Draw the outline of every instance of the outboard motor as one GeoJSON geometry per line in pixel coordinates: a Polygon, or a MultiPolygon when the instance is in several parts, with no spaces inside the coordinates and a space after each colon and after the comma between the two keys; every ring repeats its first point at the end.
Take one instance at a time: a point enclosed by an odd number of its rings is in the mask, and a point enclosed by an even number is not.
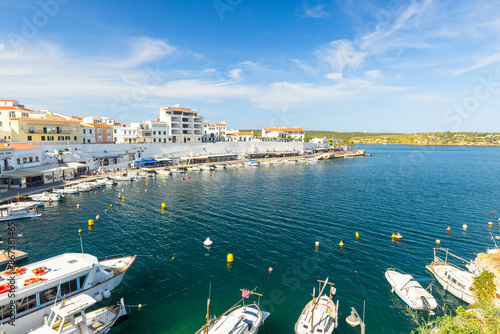
{"type": "Polygon", "coordinates": [[[333,286],[331,286],[330,293],[330,297],[331,299],[335,298],[336,294],[336,288],[333,286]]]}

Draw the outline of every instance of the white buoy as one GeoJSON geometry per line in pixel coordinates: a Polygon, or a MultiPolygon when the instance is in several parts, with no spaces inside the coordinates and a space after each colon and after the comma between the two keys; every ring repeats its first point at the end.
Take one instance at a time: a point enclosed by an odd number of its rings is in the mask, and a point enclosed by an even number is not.
{"type": "Polygon", "coordinates": [[[463,224],[463,230],[467,230],[468,226],[465,224],[463,224]]]}
{"type": "Polygon", "coordinates": [[[441,241],[438,239],[436,239],[436,244],[439,245],[441,241]]]}
{"type": "Polygon", "coordinates": [[[98,214],[96,217],[96,220],[99,220],[100,216],[98,214]]]}
{"type": "Polygon", "coordinates": [[[209,237],[206,237],[208,238],[204,241],[204,245],[207,246],[211,246],[213,243],[209,237]]]}
{"type": "Polygon", "coordinates": [[[102,301],[103,297],[98,291],[94,296],[94,299],[98,302],[102,301]]]}
{"type": "Polygon", "coordinates": [[[315,243],[315,247],[319,247],[319,241],[316,241],[315,243]]]}
{"type": "Polygon", "coordinates": [[[109,298],[110,296],[110,291],[106,289],[107,290],[104,290],[102,294],[105,299],[109,298]]]}
{"type": "MultiPolygon", "coordinates": [[[[79,204],[77,204],[77,208],[79,208],[79,204]]],[[[499,220],[500,222],[500,219],[499,220]]]]}

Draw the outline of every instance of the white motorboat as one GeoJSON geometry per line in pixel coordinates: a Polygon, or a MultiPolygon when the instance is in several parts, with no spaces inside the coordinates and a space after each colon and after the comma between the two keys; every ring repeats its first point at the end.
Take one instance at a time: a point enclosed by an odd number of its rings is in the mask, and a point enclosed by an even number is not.
{"type": "Polygon", "coordinates": [[[252,295],[263,296],[252,291],[242,290],[242,299],[226,311],[220,317],[215,317],[209,320],[209,313],[210,298],[208,299],[207,306],[207,323],[199,330],[194,334],[202,334],[206,333],[211,334],[257,334],[261,325],[262,325],[269,315],[269,312],[261,311],[259,306],[260,302],[247,305],[245,305],[245,299],[252,295]]]}
{"type": "Polygon", "coordinates": [[[259,165],[260,164],[256,161],[250,161],[243,163],[246,165],[244,166],[251,167],[258,167],[259,165]]]}
{"type": "Polygon", "coordinates": [[[304,308],[295,325],[295,333],[298,334],[321,333],[326,334],[331,334],[338,325],[338,314],[339,300],[335,304],[332,299],[335,298],[336,290],[332,283],[328,283],[328,278],[324,281],[318,281],[320,285],[320,292],[316,298],[315,295],[315,290],[313,290],[313,298],[304,308]],[[323,294],[325,287],[330,285],[330,291],[329,296],[323,294]],[[322,282],[323,286],[321,287],[322,282]]]}
{"type": "Polygon", "coordinates": [[[176,168],[170,168],[170,171],[173,173],[183,173],[184,171],[182,169],[176,168]]]}
{"type": "Polygon", "coordinates": [[[167,176],[172,174],[173,173],[169,170],[164,169],[162,170],[156,170],[156,172],[157,174],[167,176]]]}
{"type": "Polygon", "coordinates": [[[228,164],[224,167],[226,167],[226,169],[233,169],[239,167],[235,164],[228,164]]]}
{"type": "Polygon", "coordinates": [[[147,172],[138,172],[140,173],[136,173],[136,178],[140,179],[144,179],[148,178],[149,173],[147,172]]]}
{"type": "Polygon", "coordinates": [[[200,169],[203,171],[209,171],[214,170],[214,167],[206,165],[202,165],[201,167],[200,165],[200,169]]]}
{"type": "Polygon", "coordinates": [[[5,221],[19,219],[37,217],[41,216],[41,214],[37,213],[36,208],[31,208],[27,207],[23,208],[19,208],[13,209],[9,207],[9,208],[1,210],[0,211],[0,221],[5,221]]]}
{"type": "Polygon", "coordinates": [[[81,183],[76,186],[78,188],[79,192],[88,192],[92,189],[91,188],[87,183],[81,183]]]}
{"type": "Polygon", "coordinates": [[[110,180],[111,179],[118,182],[127,181],[132,181],[133,179],[133,177],[128,175],[112,175],[114,176],[110,176],[110,180]]]}
{"type": "Polygon", "coordinates": [[[226,167],[227,166],[222,164],[219,164],[215,165],[215,168],[218,169],[225,169],[226,167]]]}
{"type": "Polygon", "coordinates": [[[79,192],[79,191],[78,187],[74,186],[70,186],[72,187],[66,187],[59,189],[53,189],[52,193],[67,194],[75,194],[79,192]]]}
{"type": "Polygon", "coordinates": [[[432,286],[434,279],[415,279],[411,275],[401,272],[394,268],[389,268],[385,273],[386,278],[392,287],[392,292],[394,292],[413,310],[419,310],[428,311],[432,314],[432,310],[437,307],[437,303],[434,297],[425,289],[421,285],[418,281],[430,281],[428,288],[432,286]]]}
{"type": "Polygon", "coordinates": [[[192,167],[188,167],[187,170],[190,171],[200,171],[200,167],[194,166],[192,167]]]}
{"type": "Polygon", "coordinates": [[[0,273],[0,305],[8,305],[12,302],[16,306],[15,321],[11,320],[10,315],[0,320],[0,324],[5,334],[23,334],[44,324],[44,317],[56,303],[62,300],[64,295],[68,298],[74,296],[84,294],[88,295],[99,301],[110,296],[111,292],[119,285],[127,271],[135,260],[135,256],[125,257],[99,261],[93,255],[78,253],[66,253],[48,259],[0,273]],[[10,283],[15,287],[15,296],[5,292],[10,290],[10,283]]]}
{"type": "Polygon", "coordinates": [[[59,201],[62,199],[62,195],[60,194],[55,193],[44,192],[42,193],[28,196],[35,201],[41,201],[48,202],[55,201],[59,201]]]}
{"type": "Polygon", "coordinates": [[[107,178],[105,182],[106,187],[107,186],[111,186],[117,183],[115,182],[117,181],[107,178]]]}
{"type": "Polygon", "coordinates": [[[258,163],[260,164],[259,165],[267,167],[268,167],[272,164],[268,161],[262,161],[258,163]]]}
{"type": "Polygon", "coordinates": [[[122,298],[118,304],[98,309],[87,313],[84,311],[98,302],[89,295],[81,294],[66,300],[65,299],[51,308],[51,312],[44,325],[28,333],[35,334],[55,334],[59,333],[70,334],[106,334],[115,324],[127,319],[127,315],[124,303],[122,298]]]}
{"type": "Polygon", "coordinates": [[[430,271],[443,288],[451,293],[458,298],[470,304],[476,302],[476,299],[471,289],[474,279],[478,275],[462,269],[455,265],[448,262],[448,255],[449,255],[468,264],[471,262],[450,253],[447,249],[438,248],[434,248],[434,259],[432,263],[426,266],[426,269],[430,271]],[[445,252],[445,259],[443,260],[436,255],[436,250],[445,252]]]}
{"type": "Polygon", "coordinates": [[[289,161],[289,164],[294,165],[297,163],[296,161],[292,160],[293,161],[289,161]]]}
{"type": "Polygon", "coordinates": [[[13,210],[20,210],[28,208],[31,209],[46,205],[44,204],[46,203],[39,201],[26,201],[22,202],[15,202],[7,204],[1,205],[0,206],[0,210],[5,210],[9,208],[13,210]]]}

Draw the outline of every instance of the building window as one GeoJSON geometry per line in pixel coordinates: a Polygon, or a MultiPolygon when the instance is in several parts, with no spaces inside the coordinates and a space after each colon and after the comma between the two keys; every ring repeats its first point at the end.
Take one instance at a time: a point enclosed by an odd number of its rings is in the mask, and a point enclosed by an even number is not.
{"type": "Polygon", "coordinates": [[[64,136],[58,136],[58,141],[64,141],[64,136]]]}
{"type": "Polygon", "coordinates": [[[166,135],[166,131],[163,131],[163,134],[166,135]]]}
{"type": "Polygon", "coordinates": [[[92,141],[89,139],[87,139],[87,142],[90,143],[92,141]]]}
{"type": "Polygon", "coordinates": [[[101,129],[97,129],[97,135],[100,136],[102,135],[102,130],[101,129]]]}
{"type": "Polygon", "coordinates": [[[35,133],[35,126],[28,126],[28,132],[31,133],[35,133]]]}
{"type": "Polygon", "coordinates": [[[83,129],[83,134],[86,134],[86,129],[83,129]]]}
{"type": "Polygon", "coordinates": [[[50,141],[54,141],[54,136],[47,136],[47,140],[50,141]]]}
{"type": "Polygon", "coordinates": [[[65,140],[68,141],[70,140],[70,136],[65,136],[65,140]]]}
{"type": "Polygon", "coordinates": [[[153,131],[153,135],[156,135],[156,131],[153,131]]]}
{"type": "Polygon", "coordinates": [[[27,140],[30,141],[32,141],[32,136],[27,136],[27,140]]]}
{"type": "Polygon", "coordinates": [[[45,141],[45,136],[41,136],[41,140],[44,141],[45,141]]]}
{"type": "Polygon", "coordinates": [[[17,164],[20,164],[21,162],[20,158],[17,158],[17,164]]]}
{"type": "Polygon", "coordinates": [[[77,136],[74,136],[74,141],[77,141],[77,136]]]}
{"type": "Polygon", "coordinates": [[[156,138],[153,138],[153,142],[156,142],[156,138]]]}
{"type": "Polygon", "coordinates": [[[20,128],[21,128],[22,131],[24,128],[24,126],[22,124],[20,128]]]}
{"type": "Polygon", "coordinates": [[[35,158],[36,162],[40,161],[39,160],[39,157],[37,155],[35,158]]]}
{"type": "Polygon", "coordinates": [[[116,134],[117,133],[117,129],[114,129],[114,133],[116,134]]]}
{"type": "Polygon", "coordinates": [[[0,126],[3,126],[3,122],[1,120],[0,122],[0,126]]]}
{"type": "Polygon", "coordinates": [[[89,134],[92,134],[92,129],[89,129],[89,134]]]}

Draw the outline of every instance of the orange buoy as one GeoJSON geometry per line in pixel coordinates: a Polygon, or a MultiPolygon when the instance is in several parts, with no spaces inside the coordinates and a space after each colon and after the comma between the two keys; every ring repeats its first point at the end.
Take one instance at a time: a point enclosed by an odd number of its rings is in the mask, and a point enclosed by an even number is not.
{"type": "Polygon", "coordinates": [[[272,273],[273,269],[272,267],[269,267],[268,271],[270,272],[268,273],[272,273]]]}
{"type": "Polygon", "coordinates": [[[452,229],[448,226],[446,230],[448,232],[452,231],[450,230],[452,229]]]}
{"type": "Polygon", "coordinates": [[[491,211],[491,215],[495,214],[494,213],[494,211],[491,211]]]}
{"type": "Polygon", "coordinates": [[[399,232],[398,230],[398,232],[395,236],[395,239],[400,240],[403,238],[401,234],[399,232]]]}
{"type": "Polygon", "coordinates": [[[188,176],[188,179],[190,179],[190,176],[188,176]]]}

